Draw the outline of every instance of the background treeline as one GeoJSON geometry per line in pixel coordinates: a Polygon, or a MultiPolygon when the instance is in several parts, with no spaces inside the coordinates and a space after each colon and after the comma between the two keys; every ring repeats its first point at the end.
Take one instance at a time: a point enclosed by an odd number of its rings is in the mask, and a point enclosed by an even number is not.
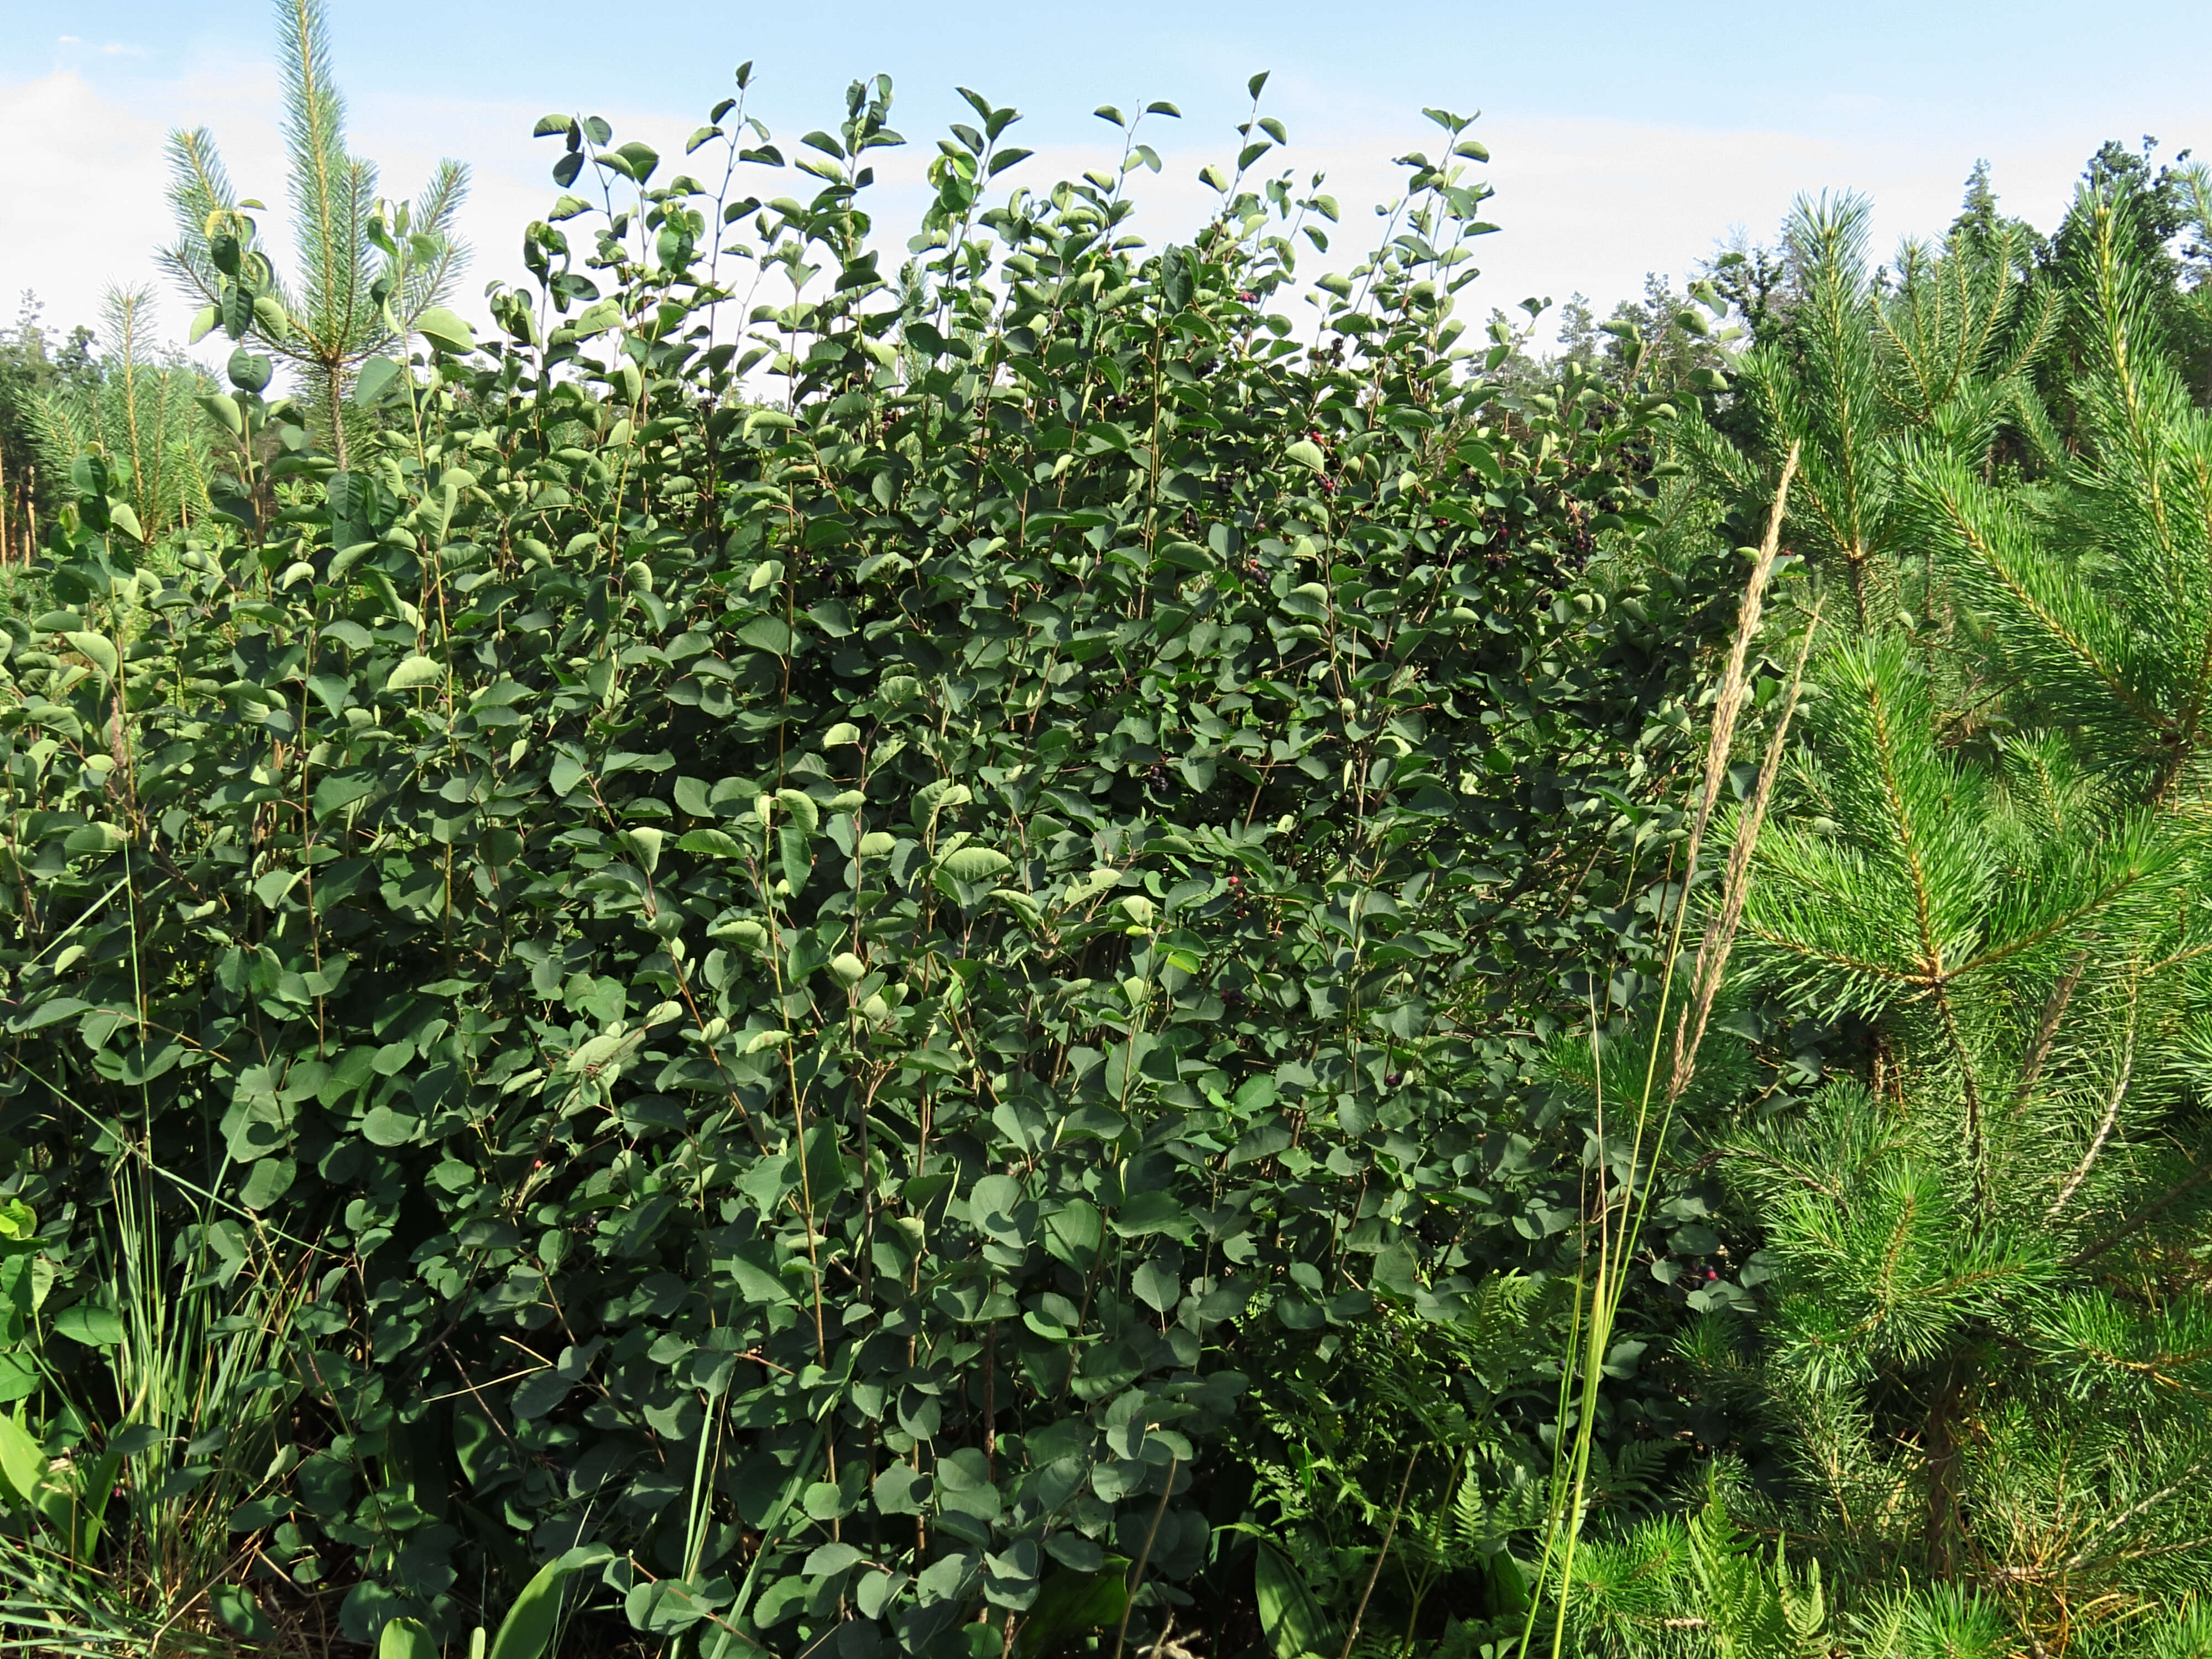
{"type": "Polygon", "coordinates": [[[187,528],[207,507],[206,477],[218,431],[198,400],[212,385],[182,354],[149,337],[152,290],[137,289],[105,295],[101,331],[79,325],[58,339],[42,324],[36,298],[25,295],[15,325],[0,331],[0,570],[32,564],[39,552],[41,524],[51,526],[78,492],[70,471],[78,458],[88,453],[118,460],[125,499],[143,532],[155,544],[187,528]]]}
{"type": "Polygon", "coordinates": [[[2206,735],[2212,683],[2212,356],[2202,272],[2212,174],[2107,146],[2050,235],[2005,217],[1982,170],[1946,235],[1876,264],[1855,198],[1805,202],[1783,233],[1533,352],[1534,316],[1474,322],[1486,151],[1448,111],[1348,276],[1298,275],[1340,233],[1326,182],[1291,172],[1258,76],[1212,221],[1188,244],[1146,246],[1121,188],[1174,109],[1103,110],[1121,159],[1079,179],[1022,186],[1015,114],[982,98],[938,145],[921,224],[870,218],[871,152],[901,143],[881,80],[794,143],[747,116],[748,67],[677,158],[569,113],[540,122],[559,191],[482,339],[452,311],[459,165],[401,204],[348,150],[316,8],[281,7],[295,190],[328,233],[292,261],[267,247],[204,131],[173,139],[178,232],[165,264],[233,349],[219,387],[141,337],[142,297],[118,297],[101,343],[21,324],[0,343],[8,476],[26,480],[0,657],[0,1001],[10,1061],[0,1083],[0,1626],[44,1652],[933,1654],[2212,1655],[2212,1310],[2206,1307],[2206,735]]]}

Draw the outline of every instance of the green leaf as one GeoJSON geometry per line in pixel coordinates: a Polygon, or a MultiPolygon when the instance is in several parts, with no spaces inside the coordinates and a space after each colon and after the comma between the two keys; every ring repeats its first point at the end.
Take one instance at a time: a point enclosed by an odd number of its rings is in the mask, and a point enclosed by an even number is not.
{"type": "Polygon", "coordinates": [[[277,868],[268,871],[254,882],[252,890],[257,898],[265,908],[275,910],[301,878],[303,872],[298,870],[277,868]]]}
{"type": "Polygon", "coordinates": [[[687,831],[675,842],[679,849],[696,854],[725,858],[744,857],[745,849],[732,836],[719,830],[702,828],[687,831]]]}
{"type": "Polygon", "coordinates": [[[390,692],[398,692],[441,683],[444,680],[447,672],[444,663],[422,655],[410,655],[402,659],[392,671],[386,682],[385,690],[390,692]]]}
{"type": "Polygon", "coordinates": [[[1255,1598],[1261,1627],[1279,1659],[1303,1659],[1309,1654],[1335,1652],[1335,1637],[1316,1596],[1296,1566],[1272,1544],[1263,1540],[1259,1543],[1255,1566],[1255,1598]]]}
{"type": "Polygon", "coordinates": [[[752,618],[736,630],[737,637],[745,644],[780,657],[788,656],[793,637],[790,628],[779,617],[764,615],[752,618]]]}
{"type": "Polygon", "coordinates": [[[1322,471],[1327,465],[1327,458],[1319,447],[1309,440],[1300,439],[1289,445],[1285,452],[1287,458],[1316,472],[1322,471]]]}
{"type": "Polygon", "coordinates": [[[317,782],[311,800],[317,817],[327,817],[367,797],[374,792],[375,787],[372,779],[358,775],[329,773],[317,782]]]}
{"type": "Polygon", "coordinates": [[[1468,439],[1461,443],[1456,452],[1459,458],[1476,471],[1488,483],[1493,485],[1502,485],[1504,481],[1504,471],[1493,449],[1488,445],[1474,439],[1468,439]]]}
{"type": "Polygon", "coordinates": [[[398,1040],[386,1044],[374,1050],[371,1058],[371,1068],[378,1076],[395,1076],[413,1063],[416,1053],[416,1045],[410,1041],[398,1040]]]}
{"type": "Polygon", "coordinates": [[[431,307],[414,318],[414,328],[439,350],[455,355],[465,354],[475,348],[472,325],[453,312],[442,307],[431,307]]]}
{"type": "Polygon", "coordinates": [[[611,1559],[612,1552],[604,1545],[595,1544],[575,1547],[539,1569],[516,1598],[491,1643],[487,1659],[544,1659],[552,1638],[567,1581],[578,1571],[611,1559]]]}
{"type": "Polygon", "coordinates": [[[35,1003],[26,1012],[15,1014],[9,1022],[9,1030],[18,1034],[32,1031],[76,1016],[94,1005],[79,999],[71,997],[60,997],[35,1003]]]}
{"type": "Polygon", "coordinates": [[[420,1132],[421,1123],[416,1117],[380,1103],[370,1110],[362,1120],[362,1134],[371,1145],[388,1148],[413,1145],[420,1132]]]}
{"type": "Polygon", "coordinates": [[[649,875],[657,871],[665,833],[656,826],[643,825],[632,827],[623,831],[623,836],[649,875]]]}
{"type": "Polygon", "coordinates": [[[1109,1554],[1100,1570],[1090,1572],[1058,1571],[1045,1580],[1022,1626],[1015,1650],[1020,1659],[1042,1659],[1092,1630],[1103,1632],[1119,1625],[1128,1601],[1127,1576],[1130,1563],[1126,1558],[1109,1554]]]}
{"type": "Polygon", "coordinates": [[[75,631],[64,635],[70,647],[87,658],[100,673],[104,684],[112,684],[118,672],[120,660],[116,644],[103,635],[90,632],[75,631]]]}
{"type": "Polygon", "coordinates": [[[1130,1237],[1164,1233],[1187,1239],[1195,1229],[1195,1223],[1175,1194],[1154,1188],[1134,1192],[1111,1218],[1112,1230],[1121,1237],[1130,1237]]]}
{"type": "Polygon", "coordinates": [[[641,143],[632,141],[619,146],[614,153],[619,155],[628,164],[629,174],[641,184],[647,183],[657,167],[659,157],[657,151],[641,143]]]}
{"type": "Polygon", "coordinates": [[[290,1158],[270,1157],[256,1160],[240,1194],[240,1202],[251,1211],[266,1211],[288,1192],[297,1176],[297,1164],[290,1158]]]}
{"type": "Polygon", "coordinates": [[[955,880],[964,882],[979,882],[994,876],[1010,867],[1012,861],[1006,855],[994,849],[975,846],[965,846],[955,850],[940,860],[939,867],[955,880]]]}
{"type": "Polygon", "coordinates": [[[784,878],[793,895],[803,890],[812,867],[812,854],[807,832],[799,823],[787,822],[777,826],[777,844],[780,866],[784,878]]]}
{"type": "Polygon", "coordinates": [[[367,409],[374,406],[402,381],[405,374],[405,366],[395,359],[381,356],[368,358],[357,369],[351,399],[357,407],[367,409]]]}
{"type": "Polygon", "coordinates": [[[0,1414],[0,1480],[4,1482],[12,1502],[27,1505],[33,1501],[46,1480],[49,1462],[42,1446],[29,1431],[20,1414],[0,1414]]]}
{"type": "MultiPolygon", "coordinates": [[[[439,1659],[438,1650],[426,1627],[411,1618],[397,1618],[386,1624],[380,1640],[377,1659],[439,1659]]],[[[244,1631],[240,1632],[252,1635],[256,1632],[244,1631]]]]}
{"type": "Polygon", "coordinates": [[[70,854],[106,854],[117,850],[128,844],[128,838],[118,826],[103,822],[88,824],[69,832],[64,842],[64,849],[70,854]]]}
{"type": "Polygon", "coordinates": [[[53,1322],[53,1328],[59,1334],[85,1346],[101,1348],[112,1347],[122,1341],[125,1330],[120,1316],[114,1309],[90,1303],[78,1303],[62,1311],[53,1322]]]}
{"type": "Polygon", "coordinates": [[[811,797],[799,789],[783,788],[776,792],[776,799],[810,837],[818,832],[820,826],[819,809],[811,797]]]}
{"type": "Polygon", "coordinates": [[[307,685],[331,715],[338,718],[351,698],[351,681],[340,676],[330,674],[316,674],[307,677],[307,685]]]}
{"type": "Polygon", "coordinates": [[[1393,1243],[1377,1255],[1370,1281],[1376,1287],[1401,1295],[1412,1295],[1421,1288],[1417,1272],[1419,1260],[1407,1241],[1401,1239],[1393,1243]]]}
{"type": "Polygon", "coordinates": [[[1139,1298],[1161,1314],[1170,1312],[1181,1299],[1181,1285],[1178,1277],[1158,1263],[1148,1261],[1140,1265],[1131,1278],[1131,1287],[1139,1298]]]}
{"type": "Polygon", "coordinates": [[[266,389],[273,374],[273,363],[267,355],[252,353],[240,346],[232,353],[227,363],[227,374],[231,383],[241,392],[258,395],[266,389]]]}
{"type": "Polygon", "coordinates": [[[852,1545],[837,1540],[817,1547],[809,1556],[801,1570],[806,1577],[817,1580],[832,1577],[847,1570],[863,1559],[860,1551],[852,1545]]]}
{"type": "Polygon", "coordinates": [[[243,438],[244,434],[244,419],[237,401],[230,396],[216,392],[204,392],[195,398],[196,404],[222,427],[233,439],[243,438]]]}

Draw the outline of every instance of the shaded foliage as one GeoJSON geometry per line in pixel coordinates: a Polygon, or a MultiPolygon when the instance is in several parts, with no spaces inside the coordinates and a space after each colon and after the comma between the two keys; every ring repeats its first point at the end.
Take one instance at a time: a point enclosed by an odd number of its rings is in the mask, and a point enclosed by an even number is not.
{"type": "MultiPolygon", "coordinates": [[[[145,1168],[190,1250],[307,1276],[289,1364],[302,1390],[299,1451],[231,1521],[257,1542],[272,1608],[324,1597],[356,1639],[400,1613],[459,1629],[477,1584],[595,1537],[617,1550],[603,1581],[639,1630],[716,1645],[727,1630],[793,1651],[823,1639],[953,1651],[1093,1604],[1094,1575],[1136,1561],[1139,1634],[1192,1595],[1237,1596],[1208,1522],[1257,1354],[1343,1354],[1381,1303],[1413,1322],[1466,1319],[1492,1265],[1552,1257],[1578,1202],[1539,1140],[1579,1134],[1526,1079],[1546,1030],[1580,998],[1583,945],[1633,930],[1692,723],[1680,690],[1708,623],[1699,569],[1585,565],[1647,513],[1656,397],[1577,377],[1509,392],[1454,316],[1483,197],[1466,121],[1438,112],[1439,159],[1413,156],[1385,245],[1348,279],[1322,278],[1320,341],[1292,337],[1293,237],[1324,240],[1335,204],[1254,167],[1283,135],[1256,111],[1215,222],[1194,245],[1150,252],[1129,237],[1120,178],[1152,158],[1131,120],[1121,168],[985,204],[1016,116],[986,101],[941,146],[912,264],[882,272],[863,204],[872,151],[898,142],[880,81],[793,153],[820,187],[808,201],[741,194],[787,159],[732,99],[693,139],[724,180],[712,191],[593,118],[548,117],[564,187],[592,168],[621,192],[563,198],[525,238],[536,289],[495,295],[496,341],[428,319],[416,356],[365,363],[353,398],[381,422],[338,465],[255,362],[234,360],[218,518],[158,573],[123,529],[96,469],[41,571],[55,609],[9,623],[9,1131],[59,1278],[46,1316],[94,1307],[112,1160],[145,1168]]],[[[269,277],[242,242],[218,264],[218,313],[249,331],[269,277]]],[[[55,1380],[99,1421],[100,1366],[63,1346],[55,1380]]]]}

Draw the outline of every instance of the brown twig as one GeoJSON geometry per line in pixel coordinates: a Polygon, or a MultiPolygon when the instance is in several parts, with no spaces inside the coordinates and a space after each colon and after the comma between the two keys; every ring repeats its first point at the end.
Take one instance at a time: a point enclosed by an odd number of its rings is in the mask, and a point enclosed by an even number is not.
{"type": "Polygon", "coordinates": [[[1408,1459],[1382,1545],[1352,1618],[1341,1659],[1349,1659],[1370,1597],[1390,1550],[1419,1455],[1418,1447],[1408,1459]]]}

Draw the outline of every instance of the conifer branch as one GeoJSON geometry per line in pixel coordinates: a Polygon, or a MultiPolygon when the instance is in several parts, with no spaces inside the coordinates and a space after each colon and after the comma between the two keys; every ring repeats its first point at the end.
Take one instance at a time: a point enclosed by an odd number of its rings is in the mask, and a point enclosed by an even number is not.
{"type": "Polygon", "coordinates": [[[2046,1212],[2046,1219],[2055,1220],[2087,1176],[2112,1133],[2128,1091],[2134,1066],[2138,1000],[2136,982],[2130,981],[2128,1007],[2118,1073],[2102,1119],[2083,1157],[2066,1179],[2046,1212]]]}

